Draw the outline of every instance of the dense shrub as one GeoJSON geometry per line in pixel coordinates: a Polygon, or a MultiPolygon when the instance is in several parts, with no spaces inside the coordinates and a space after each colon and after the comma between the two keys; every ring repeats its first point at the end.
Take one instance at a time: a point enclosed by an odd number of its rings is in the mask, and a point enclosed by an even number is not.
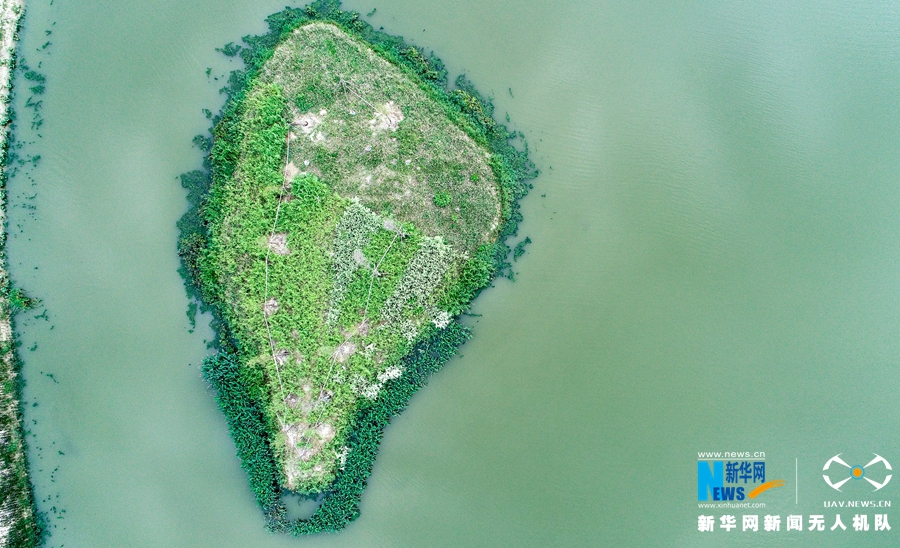
{"type": "Polygon", "coordinates": [[[204,377],[217,392],[217,400],[220,408],[226,417],[231,435],[235,442],[242,467],[247,472],[251,489],[261,507],[268,508],[276,504],[280,495],[279,478],[279,471],[269,446],[266,421],[261,407],[248,391],[239,360],[232,354],[224,351],[205,359],[202,370],[204,377]]]}
{"type": "Polygon", "coordinates": [[[452,198],[450,194],[446,192],[438,192],[433,196],[433,201],[436,206],[441,208],[449,206],[452,200],[452,198]]]}

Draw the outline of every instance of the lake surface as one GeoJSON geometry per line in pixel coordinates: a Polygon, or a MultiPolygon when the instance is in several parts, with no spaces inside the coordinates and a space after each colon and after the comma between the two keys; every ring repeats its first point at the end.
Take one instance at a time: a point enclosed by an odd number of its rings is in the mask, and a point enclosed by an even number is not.
{"type": "Polygon", "coordinates": [[[897,545],[900,512],[886,508],[893,531],[852,531],[851,515],[873,511],[840,512],[848,531],[830,531],[835,512],[824,500],[897,500],[898,480],[876,493],[863,481],[835,493],[821,478],[823,466],[834,454],[863,465],[876,453],[900,464],[900,291],[900,9],[889,3],[812,2],[474,2],[348,2],[344,7],[374,13],[372,23],[437,51],[454,74],[463,70],[528,137],[542,174],[524,205],[522,232],[535,242],[515,267],[517,282],[499,281],[474,306],[475,337],[389,427],[362,503],[362,516],[340,534],[298,539],[266,534],[223,420],[198,370],[211,334],[204,317],[191,333],[177,260],[175,223],[187,205],[176,176],[201,162],[189,140],[208,125],[201,108],[219,109],[224,75],[233,65],[213,48],[264,29],[263,17],[284,7],[284,0],[55,1],[30,3],[21,42],[25,62],[48,77],[37,131],[30,130],[24,81],[17,80],[18,137],[41,161],[9,181],[11,274],[43,304],[19,320],[32,465],[39,507],[51,519],[53,547],[498,546],[897,545]],[[766,509],[701,511],[697,506],[697,455],[699,451],[765,451],[768,477],[787,483],[758,497],[766,509]],[[744,513],[760,514],[760,533],[739,531],[744,513]],[[781,532],[762,532],[763,514],[781,515],[781,532]],[[698,515],[715,515],[717,531],[698,533],[698,515]],[[825,514],[825,532],[807,531],[809,514],[825,514]],[[788,514],[804,515],[804,531],[785,531],[788,514]],[[736,513],[738,530],[720,532],[718,519],[736,513]]]}

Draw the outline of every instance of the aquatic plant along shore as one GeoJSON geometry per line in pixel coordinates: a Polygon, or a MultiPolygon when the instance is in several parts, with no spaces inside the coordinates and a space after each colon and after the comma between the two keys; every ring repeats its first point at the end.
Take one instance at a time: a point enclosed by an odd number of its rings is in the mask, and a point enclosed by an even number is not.
{"type": "Polygon", "coordinates": [[[0,341],[0,548],[41,546],[43,536],[40,519],[35,509],[33,491],[29,480],[25,436],[22,423],[20,363],[17,356],[12,317],[15,312],[28,306],[30,302],[21,291],[14,289],[8,275],[5,247],[6,237],[6,196],[7,168],[11,114],[9,105],[15,61],[15,50],[20,22],[24,12],[24,3],[20,0],[2,0],[0,7],[0,171],[0,231],[0,341]]]}
{"type": "Polygon", "coordinates": [[[524,144],[519,151],[511,142],[517,137],[492,119],[492,106],[461,76],[450,91],[442,62],[398,38],[379,32],[334,1],[320,1],[298,9],[288,8],[267,18],[271,32],[223,47],[225,55],[240,55],[247,68],[231,74],[224,111],[214,119],[213,138],[198,136],[194,142],[208,151],[204,169],[181,176],[193,207],[181,220],[179,250],[189,293],[214,312],[218,353],[204,361],[203,373],[216,390],[249,482],[271,530],[300,534],[339,530],[359,515],[359,503],[384,427],[471,334],[455,319],[494,276],[510,273],[508,237],[515,235],[520,217],[517,200],[525,195],[536,172],[524,144]],[[320,499],[320,506],[309,519],[289,520],[280,496],[286,491],[320,499]]]}

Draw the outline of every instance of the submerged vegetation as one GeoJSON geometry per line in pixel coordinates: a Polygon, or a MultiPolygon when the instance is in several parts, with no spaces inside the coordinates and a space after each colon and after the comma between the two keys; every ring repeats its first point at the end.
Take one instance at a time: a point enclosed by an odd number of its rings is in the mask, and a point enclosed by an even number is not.
{"type": "Polygon", "coordinates": [[[495,275],[510,273],[508,237],[515,235],[520,217],[517,201],[529,190],[525,181],[537,174],[526,153],[511,145],[516,135],[492,119],[492,108],[462,76],[449,91],[443,63],[400,39],[378,31],[331,0],[277,13],[267,18],[270,32],[221,49],[226,55],[240,55],[247,68],[231,73],[224,111],[214,118],[213,140],[200,136],[193,141],[207,151],[206,169],[181,176],[193,207],[178,224],[182,232],[179,248],[189,293],[203,301],[216,317],[218,353],[204,361],[203,373],[214,388],[254,493],[271,530],[299,534],[339,530],[353,520],[385,426],[470,335],[455,319],[495,275]],[[323,494],[319,508],[310,519],[290,521],[280,498],[284,490],[306,495],[323,494]]]}

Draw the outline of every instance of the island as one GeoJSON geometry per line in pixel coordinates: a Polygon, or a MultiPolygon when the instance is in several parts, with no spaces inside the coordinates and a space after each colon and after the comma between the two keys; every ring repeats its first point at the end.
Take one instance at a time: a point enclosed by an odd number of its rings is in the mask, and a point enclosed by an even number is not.
{"type": "Polygon", "coordinates": [[[42,520],[36,511],[33,492],[28,473],[27,450],[22,420],[20,361],[17,355],[13,323],[14,313],[30,304],[23,292],[14,288],[8,273],[6,251],[6,185],[8,177],[7,166],[9,158],[10,128],[12,121],[10,102],[16,59],[15,55],[21,19],[24,13],[24,3],[20,0],[0,0],[0,190],[0,278],[0,548],[13,547],[29,548],[41,545],[43,538],[42,520]]]}
{"type": "Polygon", "coordinates": [[[518,204],[537,172],[519,135],[492,119],[492,106],[461,76],[450,90],[441,60],[398,38],[375,30],[356,13],[341,10],[338,1],[319,1],[302,8],[288,8],[267,18],[270,32],[221,49],[227,55],[240,55],[246,67],[230,76],[225,107],[215,119],[211,137],[199,136],[194,141],[207,151],[205,169],[181,176],[193,206],[180,222],[179,252],[189,294],[214,313],[217,352],[204,360],[203,375],[213,385],[253,492],[271,530],[295,535],[339,530],[359,515],[359,502],[385,426],[471,334],[457,319],[496,275],[511,275],[507,239],[515,235],[521,218],[518,204]],[[282,495],[287,492],[320,498],[319,507],[309,519],[288,519],[282,495]]]}

